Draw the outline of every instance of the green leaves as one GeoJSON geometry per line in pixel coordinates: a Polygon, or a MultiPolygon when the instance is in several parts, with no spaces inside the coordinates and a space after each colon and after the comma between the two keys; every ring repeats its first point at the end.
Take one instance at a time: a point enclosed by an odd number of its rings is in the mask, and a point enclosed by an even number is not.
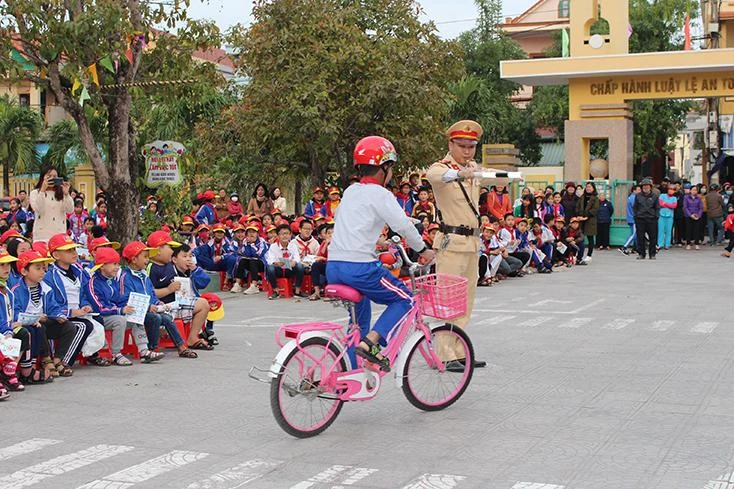
{"type": "Polygon", "coordinates": [[[11,169],[18,173],[26,172],[32,169],[38,161],[35,144],[41,130],[43,122],[39,114],[30,108],[21,106],[6,96],[0,99],[0,160],[2,160],[5,191],[5,195],[10,195],[8,184],[8,174],[11,169]]]}

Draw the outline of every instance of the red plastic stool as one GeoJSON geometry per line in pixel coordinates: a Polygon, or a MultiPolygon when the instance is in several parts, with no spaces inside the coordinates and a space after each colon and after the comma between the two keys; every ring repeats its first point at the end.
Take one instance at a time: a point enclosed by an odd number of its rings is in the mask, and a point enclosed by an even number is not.
{"type": "Polygon", "coordinates": [[[303,277],[301,288],[301,292],[308,295],[312,294],[314,290],[312,278],[310,274],[308,274],[303,277]]]}
{"type": "Polygon", "coordinates": [[[132,330],[130,329],[126,329],[122,352],[120,352],[124,355],[129,355],[136,359],[140,359],[140,355],[136,344],[134,340],[132,330]]]}
{"type": "MultiPolygon", "coordinates": [[[[282,297],[287,298],[291,298],[294,294],[293,285],[293,281],[289,278],[277,278],[276,282],[278,290],[282,297]]],[[[267,291],[268,297],[272,296],[272,288],[267,280],[263,285],[263,289],[267,291]]]]}

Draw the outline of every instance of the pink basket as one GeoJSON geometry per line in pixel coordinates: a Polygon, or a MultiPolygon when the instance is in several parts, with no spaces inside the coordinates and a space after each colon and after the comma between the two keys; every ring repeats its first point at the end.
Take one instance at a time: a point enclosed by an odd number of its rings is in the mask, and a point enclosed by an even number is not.
{"type": "Polygon", "coordinates": [[[468,279],[463,277],[447,274],[430,274],[415,279],[416,288],[422,291],[422,315],[446,320],[464,316],[467,312],[467,301],[468,279]]]}

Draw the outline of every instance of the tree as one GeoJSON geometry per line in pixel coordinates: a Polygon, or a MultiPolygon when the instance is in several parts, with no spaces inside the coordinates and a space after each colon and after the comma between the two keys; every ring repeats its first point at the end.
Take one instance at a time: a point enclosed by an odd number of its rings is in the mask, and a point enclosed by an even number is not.
{"type": "Polygon", "coordinates": [[[457,44],[439,39],[434,24],[421,22],[417,5],[413,0],[258,0],[254,2],[252,27],[236,29],[228,42],[234,49],[240,72],[248,81],[242,90],[242,106],[224,114],[211,136],[226,138],[207,143],[214,165],[232,167],[232,162],[251,162],[264,170],[259,179],[279,173],[283,168],[300,179],[310,178],[314,183],[323,184],[328,172],[339,172],[342,184],[353,173],[351,152],[356,142],[366,135],[379,134],[391,139],[399,150],[401,168],[423,167],[440,156],[449,84],[461,77],[461,63],[457,44]]]}
{"type": "Polygon", "coordinates": [[[511,59],[524,59],[526,55],[520,46],[498,28],[502,5],[500,0],[476,0],[480,15],[477,27],[464,33],[458,38],[465,54],[465,69],[468,75],[459,82],[451,85],[451,91],[455,98],[451,106],[449,122],[470,117],[481,124],[484,130],[483,143],[512,143],[520,152],[520,159],[527,164],[537,164],[542,156],[538,137],[525,109],[519,108],[512,103],[511,98],[520,88],[516,83],[501,79],[500,73],[500,61],[511,59]]]}
{"type": "Polygon", "coordinates": [[[38,113],[27,107],[20,106],[17,102],[11,100],[7,97],[2,97],[0,101],[0,157],[3,167],[3,188],[5,196],[10,196],[9,174],[11,170],[17,173],[29,170],[38,159],[35,147],[35,143],[42,128],[42,121],[38,113]]]}
{"type": "Polygon", "coordinates": [[[76,123],[82,145],[93,166],[98,185],[105,189],[112,203],[109,208],[110,233],[114,239],[129,241],[137,237],[139,190],[136,183],[139,172],[140,155],[137,149],[135,127],[132,117],[133,99],[144,96],[142,89],[135,87],[136,82],[152,80],[170,60],[186,59],[192,65],[191,54],[194,49],[204,49],[217,41],[218,31],[215,26],[186,20],[187,0],[155,3],[142,0],[77,0],[73,1],[7,0],[0,4],[0,70],[6,78],[28,80],[51,92],[76,123]],[[108,154],[104,157],[95,139],[88,113],[89,107],[106,117],[108,154]],[[176,43],[166,42],[167,36],[153,28],[164,23],[170,28],[181,22],[187,22],[177,33],[176,43]],[[14,47],[28,62],[21,65],[9,54],[14,47]]]}

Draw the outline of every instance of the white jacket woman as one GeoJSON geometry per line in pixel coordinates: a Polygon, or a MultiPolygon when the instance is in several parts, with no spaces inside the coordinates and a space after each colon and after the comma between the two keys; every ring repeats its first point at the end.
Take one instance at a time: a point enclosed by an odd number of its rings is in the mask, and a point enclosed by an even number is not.
{"type": "Polygon", "coordinates": [[[66,216],[72,212],[74,208],[73,201],[69,194],[70,183],[63,181],[60,184],[57,170],[53,168],[46,168],[41,174],[35,189],[31,191],[29,198],[31,206],[35,214],[35,219],[33,227],[33,240],[47,242],[53,235],[67,232],[67,221],[66,216]]]}

